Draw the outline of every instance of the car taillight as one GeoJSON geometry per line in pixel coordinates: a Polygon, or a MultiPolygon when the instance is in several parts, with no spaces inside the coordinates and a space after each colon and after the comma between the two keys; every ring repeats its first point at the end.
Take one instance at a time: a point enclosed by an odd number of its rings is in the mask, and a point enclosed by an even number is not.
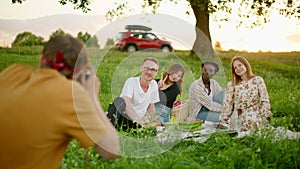
{"type": "Polygon", "coordinates": [[[126,43],[126,41],[124,39],[119,41],[115,44],[119,46],[124,46],[126,43]]]}

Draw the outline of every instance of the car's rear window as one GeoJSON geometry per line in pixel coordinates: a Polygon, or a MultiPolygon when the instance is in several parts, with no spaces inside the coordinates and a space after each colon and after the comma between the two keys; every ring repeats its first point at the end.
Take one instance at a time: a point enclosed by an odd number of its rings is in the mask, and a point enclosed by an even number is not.
{"type": "Polygon", "coordinates": [[[123,37],[125,33],[126,32],[119,32],[116,36],[116,40],[121,40],[123,37]]]}

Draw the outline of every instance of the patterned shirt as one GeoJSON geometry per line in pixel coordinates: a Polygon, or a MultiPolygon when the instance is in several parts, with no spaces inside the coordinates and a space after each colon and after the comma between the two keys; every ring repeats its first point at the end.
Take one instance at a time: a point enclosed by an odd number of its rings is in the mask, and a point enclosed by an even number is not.
{"type": "MultiPolygon", "coordinates": [[[[191,117],[196,117],[199,112],[203,106],[212,111],[219,112],[221,112],[223,108],[224,107],[220,104],[216,102],[214,102],[208,94],[202,79],[202,75],[199,79],[194,81],[191,85],[189,89],[190,112],[189,115],[191,117]]],[[[212,79],[210,79],[210,86],[213,97],[219,93],[222,89],[218,82],[212,79]]]]}
{"type": "Polygon", "coordinates": [[[235,110],[240,110],[242,114],[239,118],[239,121],[243,123],[240,124],[246,128],[243,130],[247,130],[251,128],[250,123],[256,122],[261,123],[265,117],[270,117],[272,114],[270,109],[270,105],[268,93],[263,79],[259,75],[250,79],[246,84],[240,83],[234,86],[233,86],[231,81],[227,85],[224,101],[224,107],[221,118],[228,116],[233,112],[233,106],[235,110]]]}

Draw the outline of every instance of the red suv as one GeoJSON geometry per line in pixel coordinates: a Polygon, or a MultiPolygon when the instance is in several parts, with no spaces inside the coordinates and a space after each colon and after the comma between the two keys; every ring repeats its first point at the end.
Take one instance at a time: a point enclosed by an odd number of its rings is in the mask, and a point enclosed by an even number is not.
{"type": "Polygon", "coordinates": [[[125,32],[120,32],[117,36],[117,43],[115,44],[115,48],[119,50],[130,52],[134,52],[138,50],[147,49],[159,49],[163,51],[164,52],[169,52],[173,51],[173,47],[171,46],[171,42],[159,39],[155,34],[150,32],[152,29],[148,27],[140,25],[126,25],[125,28],[129,31],[125,32]]]}

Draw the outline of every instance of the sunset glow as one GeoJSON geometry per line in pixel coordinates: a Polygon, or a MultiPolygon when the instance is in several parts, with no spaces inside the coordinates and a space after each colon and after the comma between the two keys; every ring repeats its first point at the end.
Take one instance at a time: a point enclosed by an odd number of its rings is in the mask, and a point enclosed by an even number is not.
{"type": "MultiPolygon", "coordinates": [[[[220,42],[223,50],[228,50],[232,49],[237,50],[254,51],[252,52],[263,51],[271,51],[275,52],[286,51],[300,51],[300,22],[296,20],[292,20],[278,15],[271,16],[271,22],[261,27],[251,28],[253,29],[242,27],[236,29],[236,25],[235,18],[231,18],[230,22],[221,24],[223,25],[219,29],[219,24],[211,20],[210,30],[212,38],[212,44],[214,45],[216,41],[220,42]]],[[[74,10],[71,4],[63,6],[60,5],[58,1],[52,0],[47,0],[43,1],[37,0],[29,0],[20,5],[20,4],[11,5],[11,1],[0,1],[0,19],[9,20],[13,19],[24,20],[25,22],[29,19],[60,14],[100,15],[105,15],[106,12],[114,7],[114,1],[93,1],[90,7],[92,11],[87,14],[83,13],[79,10],[74,10]]],[[[195,19],[191,9],[188,8],[186,1],[179,1],[180,4],[168,3],[163,1],[161,6],[157,12],[177,17],[193,25],[195,24],[195,19]],[[189,15],[184,14],[188,9],[192,13],[189,15]]],[[[0,46],[4,46],[12,42],[11,41],[16,35],[9,34],[2,29],[0,24],[0,46]]],[[[140,14],[141,12],[140,6],[141,2],[140,2],[135,5],[131,5],[129,9],[131,14],[140,14]],[[138,8],[134,8],[134,6],[138,6],[138,8]]],[[[178,42],[174,42],[175,48],[180,49],[186,49],[186,47],[178,42]]],[[[65,25],[61,25],[62,30],[65,25]]],[[[81,30],[85,32],[90,30],[81,30]]],[[[46,37],[50,35],[42,35],[46,37]]],[[[99,23],[95,23],[96,26],[99,23]]]]}

